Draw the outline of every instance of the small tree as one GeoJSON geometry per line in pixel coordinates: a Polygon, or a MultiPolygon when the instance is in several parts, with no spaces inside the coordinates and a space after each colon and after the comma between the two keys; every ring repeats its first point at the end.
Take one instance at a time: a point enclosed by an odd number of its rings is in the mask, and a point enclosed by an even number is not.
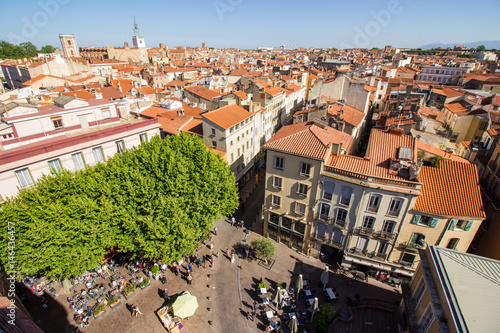
{"type": "Polygon", "coordinates": [[[321,333],[322,332],[327,332],[330,325],[335,315],[335,310],[332,306],[331,304],[327,303],[320,307],[319,311],[314,317],[314,325],[317,331],[321,333]]]}
{"type": "Polygon", "coordinates": [[[260,238],[262,239],[257,239],[252,241],[251,244],[252,247],[255,251],[257,257],[261,258],[265,262],[267,263],[267,260],[271,258],[274,254],[274,247],[272,243],[269,239],[265,238],[260,238]]]}
{"type": "Polygon", "coordinates": [[[486,50],[485,45],[479,45],[476,50],[479,52],[482,52],[486,50]]]}

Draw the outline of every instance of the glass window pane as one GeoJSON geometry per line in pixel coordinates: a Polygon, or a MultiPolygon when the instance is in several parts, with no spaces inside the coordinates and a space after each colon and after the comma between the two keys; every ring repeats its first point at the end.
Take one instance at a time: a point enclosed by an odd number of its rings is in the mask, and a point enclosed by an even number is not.
{"type": "Polygon", "coordinates": [[[96,147],[92,149],[94,157],[96,163],[103,162],[104,160],[103,154],[102,152],[102,148],[100,147],[96,147]]]}
{"type": "Polygon", "coordinates": [[[34,183],[30,173],[29,172],[28,168],[24,168],[26,169],[19,170],[15,172],[18,179],[20,183],[21,187],[31,186],[34,183]]]}
{"type": "Polygon", "coordinates": [[[76,153],[71,155],[74,163],[75,165],[76,170],[84,169],[85,165],[83,158],[82,153],[76,153]]]}
{"type": "Polygon", "coordinates": [[[55,160],[48,161],[49,167],[51,171],[57,173],[62,172],[62,167],[59,159],[55,159],[55,160]]]}

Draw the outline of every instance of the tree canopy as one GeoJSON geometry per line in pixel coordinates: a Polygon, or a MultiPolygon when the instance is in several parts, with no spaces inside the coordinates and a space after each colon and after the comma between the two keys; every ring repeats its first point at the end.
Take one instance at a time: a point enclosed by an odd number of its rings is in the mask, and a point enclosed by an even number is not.
{"type": "Polygon", "coordinates": [[[51,53],[55,51],[54,47],[47,45],[43,46],[39,51],[35,45],[30,42],[25,42],[18,45],[15,45],[5,41],[1,40],[0,43],[0,59],[16,59],[23,58],[36,57],[38,53],[51,53]]]}
{"type": "Polygon", "coordinates": [[[486,50],[486,49],[485,45],[479,45],[476,50],[479,52],[482,52],[486,50]]]}
{"type": "MultiPolygon", "coordinates": [[[[192,253],[197,246],[197,239],[207,234],[215,219],[232,214],[239,204],[234,175],[221,157],[208,150],[201,139],[186,134],[171,136],[163,140],[157,137],[110,159],[106,164],[102,163],[75,174],[68,171],[42,177],[35,186],[21,190],[17,196],[4,202],[0,223],[2,244],[7,247],[9,226],[15,225],[15,267],[20,277],[28,274],[43,275],[53,279],[75,276],[98,265],[110,249],[126,252],[149,259],[159,259],[169,262],[180,259],[184,255],[192,253]]],[[[4,248],[0,255],[2,262],[7,263],[10,258],[4,248]]]]}
{"type": "Polygon", "coordinates": [[[260,239],[256,239],[251,242],[251,245],[254,250],[257,257],[267,262],[267,260],[273,257],[274,253],[274,247],[271,241],[267,238],[262,238],[260,239]]]}

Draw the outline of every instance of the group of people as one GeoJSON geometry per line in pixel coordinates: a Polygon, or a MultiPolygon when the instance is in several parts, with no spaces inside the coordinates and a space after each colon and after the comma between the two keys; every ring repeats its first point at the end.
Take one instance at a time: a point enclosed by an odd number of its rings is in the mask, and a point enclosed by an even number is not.
{"type": "Polygon", "coordinates": [[[81,328],[86,327],[89,325],[89,321],[88,323],[89,317],[83,315],[78,313],[77,312],[74,316],[75,323],[81,328]]]}
{"type": "Polygon", "coordinates": [[[137,306],[133,305],[130,305],[130,308],[132,316],[138,317],[137,316],[139,315],[137,314],[142,314],[137,306]]]}
{"type": "Polygon", "coordinates": [[[235,217],[232,217],[231,220],[231,225],[236,227],[238,229],[239,227],[243,228],[244,227],[244,223],[243,219],[242,219],[238,221],[236,221],[235,217]]]}

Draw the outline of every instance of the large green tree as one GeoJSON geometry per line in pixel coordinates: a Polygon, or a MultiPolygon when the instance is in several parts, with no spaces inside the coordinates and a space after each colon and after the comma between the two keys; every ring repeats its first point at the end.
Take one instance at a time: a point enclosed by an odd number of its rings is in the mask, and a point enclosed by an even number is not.
{"type": "MultiPolygon", "coordinates": [[[[234,176],[225,162],[205,146],[202,140],[194,136],[183,134],[162,139],[155,137],[149,142],[115,156],[106,163],[73,174],[68,171],[53,175],[44,176],[34,187],[22,190],[18,195],[4,203],[0,220],[2,244],[7,247],[9,223],[15,226],[15,268],[19,275],[34,274],[44,275],[50,278],[59,278],[75,276],[98,265],[108,250],[114,249],[151,259],[160,259],[170,262],[192,252],[197,246],[196,240],[206,234],[213,225],[213,220],[233,213],[238,204],[237,189],[234,176]]],[[[1,250],[0,257],[4,264],[9,261],[8,251],[1,250]]]]}
{"type": "Polygon", "coordinates": [[[53,53],[55,49],[51,45],[47,45],[43,46],[40,50],[37,50],[36,46],[30,42],[27,42],[16,45],[10,43],[2,40],[0,40],[0,59],[16,59],[23,58],[36,57],[38,53],[53,53]]]}

